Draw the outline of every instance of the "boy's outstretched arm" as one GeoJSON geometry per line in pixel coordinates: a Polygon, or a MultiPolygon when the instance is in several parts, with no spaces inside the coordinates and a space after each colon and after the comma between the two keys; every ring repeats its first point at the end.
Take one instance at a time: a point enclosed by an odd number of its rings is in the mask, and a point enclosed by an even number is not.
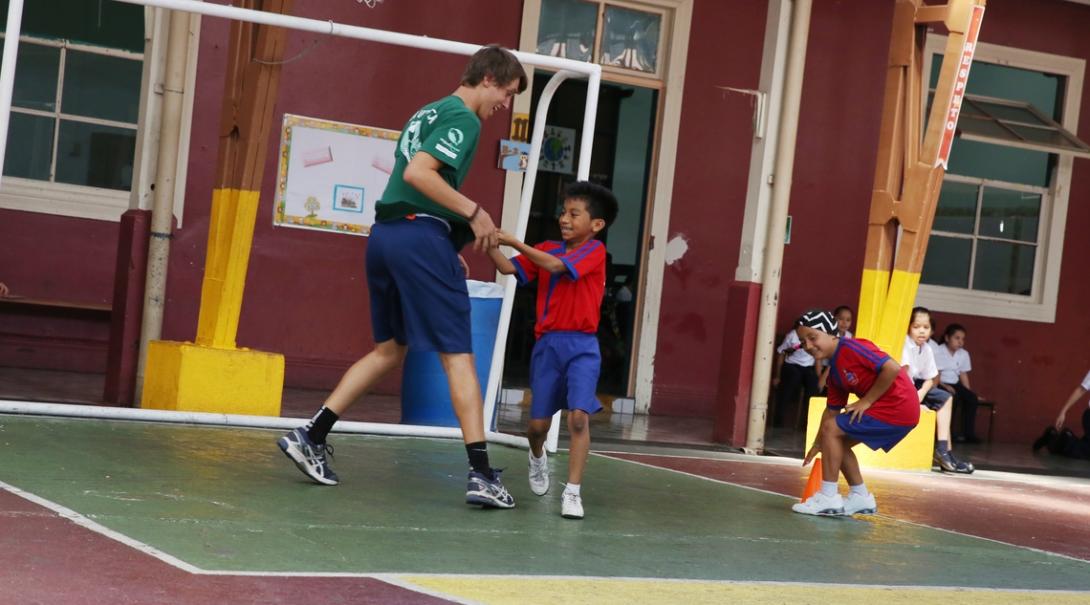
{"type": "Polygon", "coordinates": [[[1054,423],[1055,430],[1062,430],[1067,412],[1073,405],[1087,393],[1087,390],[1080,385],[1074,389],[1058,415],[1054,423]]]}
{"type": "Polygon", "coordinates": [[[864,411],[868,408],[890,388],[897,376],[902,370],[900,366],[891,359],[887,359],[882,366],[875,381],[869,390],[857,401],[845,406],[845,410],[851,414],[851,422],[857,422],[862,416],[864,411]]]}
{"type": "Polygon", "coordinates": [[[501,250],[497,247],[488,250],[488,255],[500,273],[504,275],[512,275],[516,273],[516,269],[513,263],[505,256],[501,250]]]}
{"type": "Polygon", "coordinates": [[[499,233],[499,244],[512,247],[536,265],[552,273],[562,273],[568,270],[563,261],[553,255],[530,246],[519,240],[506,232],[501,230],[499,233]]]}

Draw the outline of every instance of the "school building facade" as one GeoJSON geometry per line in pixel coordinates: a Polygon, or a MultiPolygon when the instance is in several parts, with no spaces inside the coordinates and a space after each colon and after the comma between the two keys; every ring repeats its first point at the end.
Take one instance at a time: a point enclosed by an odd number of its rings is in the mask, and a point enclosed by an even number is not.
{"type": "MultiPolygon", "coordinates": [[[[378,29],[597,61],[604,66],[591,177],[618,192],[622,216],[605,237],[612,256],[603,332],[603,390],[633,400],[636,413],[701,417],[721,442],[745,443],[765,256],[782,83],[794,4],[783,0],[386,0],[371,8],[355,0],[294,0],[288,14],[378,29]]],[[[219,18],[191,16],[173,50],[164,41],[172,23],[164,12],[113,1],[60,11],[59,0],[29,3],[25,12],[0,205],[0,278],[19,296],[70,303],[71,312],[37,312],[0,305],[0,365],[104,373],[112,332],[103,308],[119,309],[117,276],[146,239],[157,174],[173,172],[173,216],[161,333],[165,340],[191,341],[196,335],[222,129],[230,23],[219,18]],[[164,119],[163,95],[169,56],[182,70],[181,115],[164,119]],[[178,145],[161,145],[169,121],[177,122],[178,145]]],[[[974,388],[996,402],[996,440],[1030,442],[1088,368],[1090,237],[1090,162],[1083,141],[1090,140],[1090,94],[1085,94],[1085,67],[1090,55],[1090,2],[1083,0],[989,1],[968,89],[969,101],[1008,112],[954,142],[917,301],[933,310],[939,329],[953,321],[967,326],[974,388]],[[1041,123],[1029,145],[1017,133],[1029,114],[1041,123]]],[[[366,237],[274,226],[282,116],[290,114],[397,131],[420,105],[454,91],[465,57],[291,31],[280,56],[274,115],[262,161],[263,174],[237,335],[237,346],[285,355],[285,385],[331,389],[343,371],[372,346],[363,263],[366,237]]],[[[807,307],[857,306],[895,0],[812,0],[776,329],[780,336],[807,307]]],[[[511,229],[521,193],[522,173],[499,169],[500,145],[522,114],[533,116],[546,75],[538,70],[512,109],[484,122],[476,161],[463,191],[511,229]]],[[[555,196],[573,177],[562,145],[536,186],[527,240],[553,239],[555,196]]],[[[580,135],[584,86],[572,80],[561,87],[548,116],[562,136],[580,135]]],[[[520,388],[529,346],[526,304],[517,300],[509,344],[507,386],[520,388]]],[[[929,33],[925,75],[943,50],[942,27],[929,33]]],[[[488,258],[466,251],[473,278],[492,280],[488,258]]],[[[401,383],[394,375],[379,390],[395,394],[401,383]]]]}

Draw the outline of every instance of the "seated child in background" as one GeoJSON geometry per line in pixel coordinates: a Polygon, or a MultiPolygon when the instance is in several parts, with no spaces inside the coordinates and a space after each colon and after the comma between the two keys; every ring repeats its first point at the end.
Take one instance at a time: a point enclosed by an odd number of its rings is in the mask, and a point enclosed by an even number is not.
{"type": "Polygon", "coordinates": [[[928,308],[917,307],[912,310],[909,327],[902,352],[901,365],[905,367],[917,390],[919,403],[936,412],[936,447],[934,455],[934,462],[941,470],[969,474],[975,469],[971,463],[957,459],[953,454],[950,442],[950,428],[952,412],[952,397],[949,392],[934,386],[938,374],[933,351],[928,344],[932,331],[931,317],[928,308]]]}
{"type": "Polygon", "coordinates": [[[877,512],[876,500],[865,486],[857,458],[851,448],[861,442],[872,449],[889,451],[919,423],[920,407],[912,382],[893,359],[868,340],[839,338],[834,317],[826,311],[809,311],[799,319],[797,331],[806,350],[815,358],[827,360],[830,370],[828,401],[814,443],[803,462],[804,467],[820,452],[824,480],[819,491],[803,502],[794,504],[792,508],[795,512],[816,515],[872,514],[877,512]],[[837,480],[842,471],[849,485],[849,495],[844,499],[838,492],[837,480]],[[849,393],[858,396],[858,401],[848,404],[849,393]]]}
{"type": "MultiPolygon", "coordinates": [[[[838,338],[852,338],[854,334],[850,331],[853,321],[853,312],[851,308],[845,305],[840,305],[833,312],[833,316],[837,323],[838,338]]],[[[818,392],[825,392],[829,370],[828,365],[819,359],[815,364],[819,378],[818,379],[818,392]]]]}
{"type": "Polygon", "coordinates": [[[1044,434],[1034,442],[1033,447],[1034,454],[1042,447],[1047,446],[1050,453],[1069,457],[1090,459],[1090,408],[1084,410],[1081,418],[1083,431],[1083,435],[1080,439],[1071,430],[1064,427],[1067,411],[1090,391],[1090,372],[1088,372],[1079,386],[1074,389],[1060,411],[1053,424],[1047,428],[1044,434]]]}
{"type": "Polygon", "coordinates": [[[975,422],[977,409],[980,398],[970,385],[969,373],[972,369],[970,355],[964,347],[966,331],[962,325],[953,322],[945,329],[941,343],[929,342],[932,349],[939,374],[939,387],[954,395],[955,411],[958,417],[956,424],[960,429],[953,434],[955,442],[979,443],[980,439],[975,435],[975,422]]]}
{"type": "Polygon", "coordinates": [[[795,329],[798,326],[792,326],[777,349],[777,356],[774,363],[772,386],[776,391],[776,402],[772,426],[782,426],[784,410],[798,399],[800,388],[805,396],[801,405],[806,409],[809,399],[818,393],[818,377],[815,365],[815,359],[803,348],[795,329]]]}
{"type": "Polygon", "coordinates": [[[544,445],[554,413],[567,409],[570,441],[568,482],[561,498],[561,517],[582,520],[584,513],[581,497],[581,482],[590,447],[589,415],[602,410],[596,394],[602,359],[597,336],[605,287],[606,267],[606,246],[594,237],[617,218],[618,202],[610,189],[588,182],[574,182],[564,192],[563,212],[558,218],[562,241],[547,241],[531,247],[501,230],[500,243],[514,248],[521,254],[509,260],[496,248],[488,251],[499,272],[508,275],[514,274],[521,286],[537,280],[535,343],[531,359],[531,418],[527,432],[530,445],[529,460],[529,480],[531,491],[539,497],[549,490],[549,475],[544,445]]]}

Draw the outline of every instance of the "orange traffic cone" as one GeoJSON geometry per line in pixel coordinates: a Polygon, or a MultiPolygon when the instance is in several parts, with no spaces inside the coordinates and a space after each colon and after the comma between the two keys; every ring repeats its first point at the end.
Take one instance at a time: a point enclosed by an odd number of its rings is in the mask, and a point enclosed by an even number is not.
{"type": "Polygon", "coordinates": [[[814,458],[812,470],[803,492],[801,500],[803,502],[820,490],[823,477],[821,460],[820,456],[814,458]]]}

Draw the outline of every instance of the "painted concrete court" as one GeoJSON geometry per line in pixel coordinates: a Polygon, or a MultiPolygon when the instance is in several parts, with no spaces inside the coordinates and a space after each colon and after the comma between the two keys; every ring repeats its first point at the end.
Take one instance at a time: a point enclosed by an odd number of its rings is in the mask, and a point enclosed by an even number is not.
{"type": "Polygon", "coordinates": [[[559,480],[564,480],[565,455],[553,457],[554,487],[544,498],[533,497],[525,483],[525,451],[493,446],[492,455],[519,504],[513,511],[480,510],[462,504],[465,479],[464,449],[458,441],[334,435],[334,466],[343,483],[332,488],[310,484],[275,447],[276,431],[0,415],[0,603],[17,594],[17,602],[204,602],[213,597],[235,602],[288,602],[298,594],[323,595],[324,602],[624,602],[875,602],[936,602],[956,596],[959,602],[1085,602],[1090,599],[1090,488],[1084,480],[1027,483],[1001,477],[952,478],[936,474],[874,473],[869,482],[879,499],[880,516],[834,520],[795,515],[789,509],[806,473],[796,463],[716,454],[661,455],[634,452],[594,455],[584,482],[585,521],[559,518],[559,480]]]}

